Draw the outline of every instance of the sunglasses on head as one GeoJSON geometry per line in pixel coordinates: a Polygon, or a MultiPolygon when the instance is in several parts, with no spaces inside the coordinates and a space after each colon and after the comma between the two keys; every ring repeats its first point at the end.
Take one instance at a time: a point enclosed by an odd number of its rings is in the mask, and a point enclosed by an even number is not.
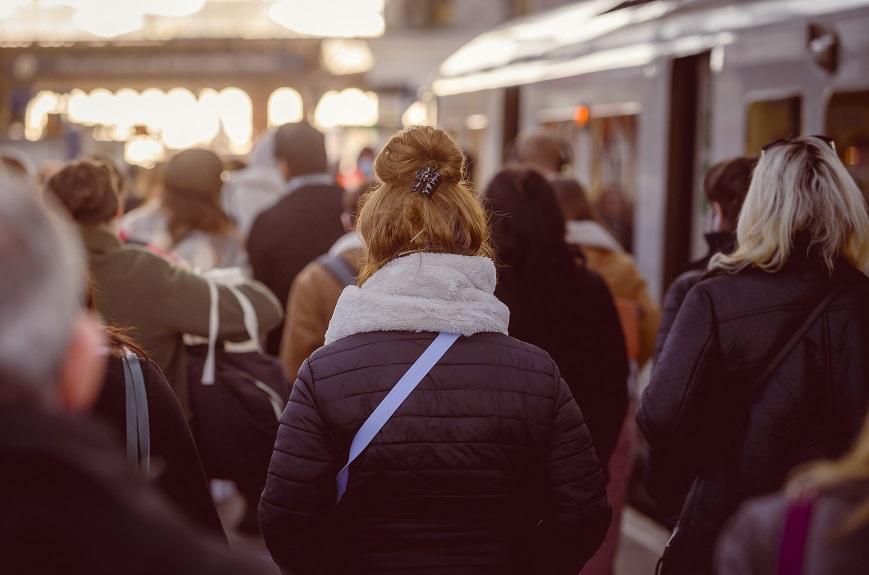
{"type": "MultiPolygon", "coordinates": [[[[761,152],[761,157],[768,151],[779,146],[784,145],[797,143],[800,141],[795,138],[783,138],[774,141],[762,147],[761,152]]],[[[835,141],[831,138],[827,136],[819,134],[808,136],[809,137],[819,139],[835,151],[836,151],[835,141]]]]}

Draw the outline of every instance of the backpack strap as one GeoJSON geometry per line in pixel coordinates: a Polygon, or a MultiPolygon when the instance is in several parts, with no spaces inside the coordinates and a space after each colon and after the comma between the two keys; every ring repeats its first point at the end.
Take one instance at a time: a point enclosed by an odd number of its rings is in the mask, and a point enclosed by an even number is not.
{"type": "Polygon", "coordinates": [[[347,262],[345,258],[340,255],[325,255],[318,258],[318,263],[324,267],[334,278],[342,288],[356,284],[356,270],[347,262]]]}
{"type": "Polygon", "coordinates": [[[124,374],[125,398],[126,438],[128,460],[132,463],[137,464],[147,477],[150,470],[150,431],[148,402],[143,373],[138,356],[124,347],[124,355],[122,359],[124,374]]]}
{"type": "Polygon", "coordinates": [[[845,285],[839,285],[832,290],[819,302],[792,336],[771,361],[752,387],[747,399],[751,400],[763,389],[768,381],[801,340],[824,312],[832,301],[844,291],[845,285]]]}
{"type": "Polygon", "coordinates": [[[337,489],[337,502],[340,502],[346,490],[349,477],[349,468],[351,464],[365,449],[390,418],[418,385],[456,341],[460,335],[441,332],[387,394],[358,430],[351,443],[347,462],[337,475],[336,479],[337,489]]]}
{"type": "Polygon", "coordinates": [[[778,575],[803,575],[805,557],[812,512],[814,508],[815,498],[793,500],[788,504],[782,538],[779,551],[778,570],[778,575]]]}

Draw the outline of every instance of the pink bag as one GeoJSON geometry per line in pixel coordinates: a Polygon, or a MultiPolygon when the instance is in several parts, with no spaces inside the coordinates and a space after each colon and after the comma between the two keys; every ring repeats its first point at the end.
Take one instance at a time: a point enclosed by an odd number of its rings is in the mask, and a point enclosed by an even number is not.
{"type": "Polygon", "coordinates": [[[802,575],[804,571],[803,567],[804,563],[812,512],[814,507],[815,499],[811,497],[793,500],[789,503],[785,520],[784,529],[779,554],[778,575],[802,575]]]}

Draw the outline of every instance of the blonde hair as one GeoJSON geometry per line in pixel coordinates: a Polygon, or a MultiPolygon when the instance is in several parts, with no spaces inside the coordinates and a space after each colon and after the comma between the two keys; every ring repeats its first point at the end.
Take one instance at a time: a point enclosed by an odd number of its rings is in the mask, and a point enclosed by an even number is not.
{"type": "Polygon", "coordinates": [[[804,137],[770,148],[758,161],[737,225],[738,248],[731,255],[719,254],[712,258],[709,268],[734,273],[752,265],[770,273],[778,270],[789,260],[796,232],[807,232],[812,246],[830,271],[840,255],[864,273],[869,272],[869,217],[866,200],[830,145],[817,137],[804,137]]]}
{"type": "Polygon", "coordinates": [[[357,228],[366,245],[365,258],[358,277],[360,285],[388,262],[403,255],[418,252],[448,253],[472,256],[491,256],[487,215],[479,199],[463,179],[463,155],[455,142],[442,130],[427,126],[412,126],[393,135],[375,160],[375,173],[381,184],[364,198],[357,222],[357,228]],[[430,196],[411,191],[415,181],[417,171],[428,166],[436,168],[440,176],[440,184],[430,196]]]}
{"type": "MultiPolygon", "coordinates": [[[[793,494],[822,491],[849,482],[861,482],[869,480],[869,417],[864,422],[862,430],[851,450],[844,456],[835,460],[822,460],[805,465],[797,470],[788,486],[788,491],[793,494]]],[[[866,497],[848,518],[842,527],[844,533],[853,532],[869,522],[869,497],[866,497]]]]}

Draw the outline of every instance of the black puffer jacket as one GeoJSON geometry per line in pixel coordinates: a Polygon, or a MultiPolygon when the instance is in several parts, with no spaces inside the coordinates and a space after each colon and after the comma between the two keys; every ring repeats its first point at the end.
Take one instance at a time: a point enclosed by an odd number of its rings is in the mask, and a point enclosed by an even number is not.
{"type": "Polygon", "coordinates": [[[374,573],[459,574],[554,573],[574,575],[599,546],[610,520],[602,472],[581,414],[552,359],[540,349],[500,334],[480,334],[459,339],[427,376],[351,467],[348,491],[336,508],[335,476],[346,461],[351,438],[387,392],[432,341],[433,333],[378,332],[347,336],[315,352],[302,367],[282,420],[260,509],[264,538],[275,560],[287,573],[374,573]]]}
{"type": "Polygon", "coordinates": [[[651,447],[651,490],[663,499],[694,481],[674,541],[674,557],[682,556],[687,564],[671,572],[710,572],[715,541],[722,526],[741,501],[779,489],[789,471],[807,460],[842,455],[860,430],[869,399],[869,374],[865,358],[869,358],[869,278],[842,261],[831,278],[822,264],[797,255],[781,271],[772,274],[751,268],[735,275],[721,275],[702,281],[690,291],[671,331],[639,410],[638,425],[651,447]],[[822,299],[837,285],[846,286],[754,398],[748,392],[765,368],[822,299]]]}
{"type": "MultiPolygon", "coordinates": [[[[343,235],[344,231],[341,221],[343,191],[338,185],[305,185],[287,195],[256,218],[249,233],[246,245],[254,278],[266,285],[275,295],[282,305],[286,305],[291,285],[297,274],[309,263],[328,251],[335,241],[343,235]]],[[[283,330],[283,322],[268,335],[267,352],[278,357],[283,330]]]]}

